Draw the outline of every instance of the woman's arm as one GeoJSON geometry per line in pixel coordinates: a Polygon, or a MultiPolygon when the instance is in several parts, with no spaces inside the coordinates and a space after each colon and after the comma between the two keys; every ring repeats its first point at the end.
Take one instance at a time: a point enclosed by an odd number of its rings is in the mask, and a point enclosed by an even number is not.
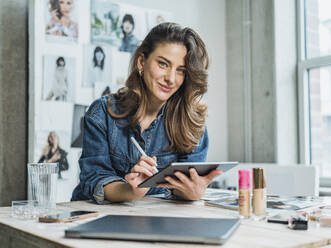
{"type": "Polygon", "coordinates": [[[109,184],[104,187],[105,194],[105,198],[110,201],[115,202],[128,201],[132,201],[140,199],[148,192],[150,188],[138,188],[139,184],[155,173],[155,169],[153,168],[157,165],[156,161],[156,157],[151,158],[147,156],[141,156],[141,157],[137,164],[132,168],[131,173],[128,173],[125,177],[127,183],[120,182],[116,182],[109,184]]]}
{"type": "Polygon", "coordinates": [[[97,100],[90,108],[84,118],[84,126],[83,149],[82,155],[79,161],[81,169],[80,180],[80,187],[83,195],[89,199],[93,199],[98,203],[104,203],[104,200],[115,202],[124,201],[130,201],[138,199],[142,197],[147,193],[148,189],[137,188],[137,185],[146,178],[152,175],[153,165],[157,163],[152,158],[142,156],[140,160],[124,178],[118,174],[111,161],[109,147],[107,130],[105,117],[107,113],[102,113],[101,100],[97,100]]]}
{"type": "Polygon", "coordinates": [[[105,197],[104,186],[108,185],[112,183],[121,181],[126,183],[125,179],[118,175],[112,164],[110,157],[109,144],[108,145],[106,126],[105,120],[94,114],[94,112],[93,108],[102,108],[100,99],[98,102],[94,103],[86,114],[84,118],[83,148],[83,150],[79,162],[81,170],[80,175],[80,187],[83,195],[89,199],[93,199],[100,204],[104,203],[105,197]]]}
{"type": "Polygon", "coordinates": [[[59,169],[62,171],[64,170],[68,170],[69,168],[69,164],[67,158],[67,152],[60,148],[58,152],[60,153],[60,157],[58,161],[59,165],[59,169]]]}
{"type": "Polygon", "coordinates": [[[134,201],[140,199],[146,194],[149,189],[150,188],[145,189],[147,188],[142,189],[141,195],[135,194],[137,193],[133,191],[133,189],[129,183],[121,182],[114,182],[104,186],[105,198],[109,201],[113,202],[134,201]]]}

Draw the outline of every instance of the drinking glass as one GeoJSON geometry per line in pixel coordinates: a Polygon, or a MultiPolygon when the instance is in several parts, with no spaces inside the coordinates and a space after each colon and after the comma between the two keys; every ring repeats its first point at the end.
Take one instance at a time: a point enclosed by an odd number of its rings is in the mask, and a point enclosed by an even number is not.
{"type": "Polygon", "coordinates": [[[28,199],[37,201],[40,209],[42,209],[46,212],[56,208],[56,196],[58,172],[59,170],[58,163],[30,163],[27,165],[28,169],[28,199]]]}
{"type": "Polygon", "coordinates": [[[21,219],[30,220],[37,219],[40,213],[40,210],[37,201],[29,200],[19,200],[17,201],[12,201],[12,205],[11,209],[12,211],[12,217],[21,219]]]}

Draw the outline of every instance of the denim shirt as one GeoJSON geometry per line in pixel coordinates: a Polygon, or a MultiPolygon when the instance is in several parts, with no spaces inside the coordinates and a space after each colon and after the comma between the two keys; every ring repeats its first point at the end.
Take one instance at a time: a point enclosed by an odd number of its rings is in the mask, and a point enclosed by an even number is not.
{"type": "MultiPolygon", "coordinates": [[[[205,161],[208,148],[208,136],[206,128],[204,134],[201,138],[198,146],[190,154],[177,154],[171,151],[165,150],[169,145],[169,141],[164,124],[164,118],[165,104],[162,108],[157,117],[143,133],[140,132],[141,129],[139,125],[136,131],[128,125],[130,117],[118,119],[114,118],[108,113],[107,107],[108,95],[94,101],[89,108],[84,117],[84,128],[83,147],[82,154],[79,160],[80,170],[80,184],[74,189],[71,200],[87,200],[92,199],[100,204],[110,203],[104,199],[104,192],[103,187],[108,184],[117,181],[127,182],[124,178],[126,174],[130,173],[131,169],[139,160],[141,155],[130,139],[133,135],[149,157],[157,156],[157,167],[159,170],[167,166],[172,162],[196,162],[205,161]]],[[[168,189],[159,187],[155,187],[150,189],[147,194],[158,194],[165,193],[168,189]]],[[[112,108],[116,113],[116,100],[111,97],[111,104],[112,108]]]]}

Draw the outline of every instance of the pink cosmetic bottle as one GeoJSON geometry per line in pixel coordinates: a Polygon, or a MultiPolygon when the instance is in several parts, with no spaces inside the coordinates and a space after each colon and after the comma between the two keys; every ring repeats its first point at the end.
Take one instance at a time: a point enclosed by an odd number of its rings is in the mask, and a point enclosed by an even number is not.
{"type": "Polygon", "coordinates": [[[240,170],[238,171],[239,179],[239,191],[238,200],[239,210],[239,214],[241,218],[249,218],[251,214],[250,204],[251,202],[251,195],[250,186],[251,182],[250,174],[250,170],[240,170]]]}

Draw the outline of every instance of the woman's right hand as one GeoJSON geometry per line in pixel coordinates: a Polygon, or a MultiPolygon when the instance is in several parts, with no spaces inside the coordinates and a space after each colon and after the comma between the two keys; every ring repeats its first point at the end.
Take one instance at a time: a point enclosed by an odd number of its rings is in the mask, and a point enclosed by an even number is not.
{"type": "Polygon", "coordinates": [[[132,189],[133,193],[137,198],[141,198],[142,197],[148,192],[149,188],[138,188],[139,184],[155,174],[155,169],[157,165],[157,161],[156,163],[157,158],[154,156],[153,158],[146,156],[141,156],[139,161],[138,162],[131,170],[131,172],[126,175],[125,178],[130,185],[132,189]]]}
{"type": "Polygon", "coordinates": [[[60,20],[58,16],[58,10],[53,10],[49,13],[51,13],[51,17],[52,19],[55,23],[59,23],[60,21],[60,20]]]}

